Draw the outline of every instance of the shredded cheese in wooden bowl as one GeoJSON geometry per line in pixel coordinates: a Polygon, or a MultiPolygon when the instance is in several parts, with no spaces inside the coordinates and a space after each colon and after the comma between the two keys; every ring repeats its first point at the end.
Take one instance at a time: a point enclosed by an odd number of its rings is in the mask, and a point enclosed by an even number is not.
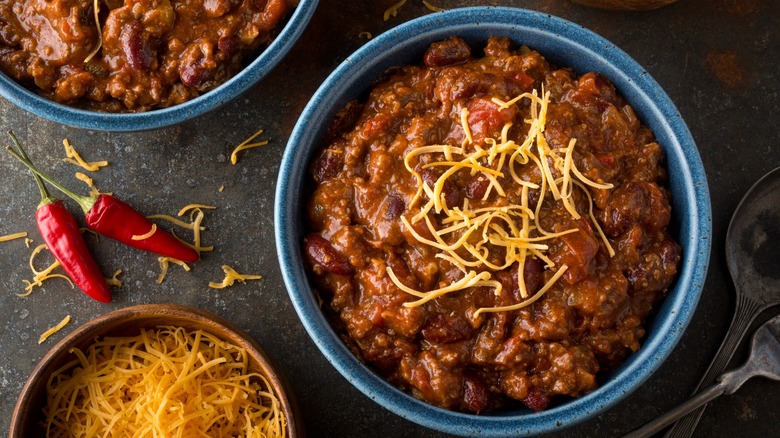
{"type": "Polygon", "coordinates": [[[48,436],[54,437],[119,436],[182,437],[199,436],[296,437],[298,431],[291,399],[279,375],[273,369],[259,346],[251,337],[230,323],[201,310],[175,305],[142,305],[119,310],[92,320],[69,335],[46,355],[27,381],[17,402],[9,437],[48,436]]]}

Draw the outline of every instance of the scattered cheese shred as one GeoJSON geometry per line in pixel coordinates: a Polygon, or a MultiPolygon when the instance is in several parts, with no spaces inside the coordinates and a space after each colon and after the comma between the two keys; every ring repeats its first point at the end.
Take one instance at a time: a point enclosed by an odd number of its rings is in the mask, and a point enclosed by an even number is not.
{"type": "Polygon", "coordinates": [[[358,33],[358,37],[361,38],[372,39],[373,37],[373,35],[369,32],[365,31],[358,33]]]}
{"type": "MultiPolygon", "coordinates": [[[[147,216],[148,219],[160,219],[165,220],[172,223],[177,226],[190,230],[193,230],[194,227],[192,223],[188,223],[181,220],[172,216],[163,214],[156,214],[154,215],[147,216]]],[[[201,230],[205,230],[205,227],[201,227],[201,230]]]]}
{"type": "Polygon", "coordinates": [[[67,140],[69,139],[63,139],[63,145],[65,149],[66,157],[62,160],[68,162],[81,167],[89,171],[93,172],[97,171],[102,167],[108,166],[108,161],[86,162],[67,140]]]}
{"type": "Polygon", "coordinates": [[[154,235],[157,230],[157,226],[156,224],[152,224],[152,226],[150,230],[146,233],[141,235],[135,235],[131,236],[131,239],[136,241],[140,240],[144,240],[149,238],[153,235],[154,235]]]}
{"type": "Polygon", "coordinates": [[[79,180],[85,183],[90,189],[90,195],[96,196],[100,194],[100,193],[95,186],[92,178],[91,178],[85,174],[80,172],[76,172],[75,177],[79,180]]]}
{"type": "Polygon", "coordinates": [[[209,283],[209,287],[217,289],[225,288],[233,285],[237,281],[243,283],[247,280],[257,280],[263,278],[259,275],[254,275],[240,274],[231,267],[227,265],[223,265],[222,268],[225,274],[225,278],[220,283],[212,282],[209,283]]]}
{"type": "Polygon", "coordinates": [[[177,213],[177,216],[182,216],[188,212],[188,211],[196,209],[215,209],[218,207],[202,204],[193,203],[185,206],[177,213]]]}
{"type": "Polygon", "coordinates": [[[161,268],[161,272],[157,279],[157,283],[160,284],[162,283],[167,275],[170,263],[174,263],[182,267],[186,271],[190,271],[191,269],[186,263],[180,260],[170,257],[161,256],[158,259],[161,268]]]}
{"type": "Polygon", "coordinates": [[[383,19],[384,21],[388,21],[391,17],[396,17],[398,12],[402,6],[406,3],[407,0],[400,0],[400,1],[396,3],[384,11],[383,19]]]}
{"type": "Polygon", "coordinates": [[[53,327],[47,330],[39,336],[38,344],[41,344],[54,334],[66,326],[71,320],[71,316],[67,315],[63,320],[53,327]]]}
{"type": "Polygon", "coordinates": [[[237,164],[238,157],[237,154],[241,151],[266,145],[270,142],[267,140],[252,143],[252,141],[264,132],[262,128],[255,133],[236,147],[231,154],[230,160],[233,165],[237,164]]]}
{"type": "Polygon", "coordinates": [[[425,7],[434,12],[441,12],[445,10],[445,9],[432,5],[432,4],[425,0],[422,1],[422,2],[425,7]]]}
{"type": "Polygon", "coordinates": [[[479,308],[475,314],[516,310],[531,304],[549,290],[568,269],[567,265],[559,266],[539,291],[530,297],[523,276],[526,258],[535,257],[544,262],[547,269],[556,268],[554,263],[546,254],[549,240],[580,231],[577,227],[555,233],[544,230],[539,223],[540,212],[548,191],[555,202],[559,202],[575,221],[581,218],[572,195],[575,187],[584,192],[590,205],[589,216],[611,257],[615,253],[593,214],[593,203],[587,186],[601,190],[612,188],[612,184],[592,181],[581,174],[573,159],[577,139],[572,138],[565,148],[552,148],[547,142],[544,132],[550,95],[543,87],[540,94],[536,89],[506,102],[496,98],[492,99],[499,109],[506,109],[525,100],[529,100],[530,118],[525,121],[529,129],[521,145],[508,138],[512,124],[508,123],[503,127],[500,138],[488,138],[476,145],[468,121],[469,112],[465,107],[459,110],[464,139],[460,147],[448,145],[432,145],[415,148],[404,157],[405,166],[418,182],[418,189],[408,208],[420,208],[409,220],[404,214],[400,219],[415,240],[442,251],[436,256],[450,262],[465,274],[459,281],[432,291],[420,292],[406,286],[387,268],[390,278],[398,288],[419,299],[404,304],[408,307],[418,306],[445,294],[479,286],[493,287],[497,295],[501,293],[501,283],[492,279],[492,274],[518,264],[518,283],[521,301],[511,306],[479,308]],[[468,172],[471,177],[478,174],[485,179],[487,186],[482,200],[487,200],[493,193],[502,198],[508,197],[498,178],[510,177],[521,187],[520,204],[471,209],[468,198],[460,205],[448,205],[444,191],[445,182],[459,171],[468,172]],[[418,169],[439,168],[443,171],[432,186],[424,182],[414,162],[423,163],[418,169]],[[540,184],[524,180],[514,169],[533,164],[541,178],[540,184]],[[413,225],[422,220],[431,238],[423,237],[413,225]],[[530,189],[539,191],[535,208],[530,205],[529,194],[530,189]],[[430,212],[443,215],[434,223],[429,216],[430,212]],[[497,169],[509,168],[509,176],[497,169]],[[428,200],[420,207],[424,194],[428,200]]]}
{"type": "Polygon", "coordinates": [[[115,272],[111,278],[107,278],[106,281],[109,286],[120,287],[122,287],[123,283],[119,278],[119,277],[123,272],[121,269],[116,271],[115,272]]]}
{"type": "Polygon", "coordinates": [[[0,237],[0,242],[5,242],[13,240],[22,238],[26,238],[29,234],[26,232],[18,232],[20,233],[15,233],[7,235],[1,236],[0,237]]]}
{"type": "Polygon", "coordinates": [[[26,292],[17,295],[21,297],[26,297],[30,295],[35,287],[40,287],[44,281],[54,278],[62,278],[68,281],[73,289],[75,287],[70,278],[63,274],[53,274],[52,271],[61,265],[57,260],[56,260],[43,270],[39,272],[34,265],[34,258],[44,249],[48,249],[47,244],[41,244],[34,249],[31,254],[29,260],[29,266],[33,274],[33,281],[21,280],[28,285],[25,288],[26,292]]]}
{"type": "Polygon", "coordinates": [[[34,241],[34,240],[30,238],[25,238],[24,242],[27,248],[30,248],[30,245],[35,242],[34,241]]]}
{"type": "Polygon", "coordinates": [[[70,350],[74,358],[52,374],[47,383],[46,407],[44,411],[47,436],[114,436],[179,437],[232,436],[282,438],[286,436],[287,421],[281,409],[281,403],[265,376],[251,370],[248,352],[205,331],[166,326],[153,329],[140,329],[138,335],[99,338],[85,350],[74,348],[70,350]]]}

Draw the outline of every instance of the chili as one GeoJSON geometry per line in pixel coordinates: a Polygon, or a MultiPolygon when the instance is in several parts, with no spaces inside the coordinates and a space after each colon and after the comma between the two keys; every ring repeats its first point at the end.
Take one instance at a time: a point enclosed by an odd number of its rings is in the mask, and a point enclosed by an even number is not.
{"type": "Polygon", "coordinates": [[[136,237],[148,234],[152,228],[153,223],[143,215],[124,202],[110,195],[104,194],[85,196],[76,194],[36,168],[29,160],[24,158],[9,148],[10,153],[28,167],[31,171],[51,184],[78,203],[84,212],[87,226],[98,233],[132,247],[170,257],[186,262],[196,262],[199,258],[199,253],[163,230],[158,230],[146,238],[138,239],[136,237]]]}
{"type": "MultiPolygon", "coordinates": [[[[82,291],[95,300],[106,303],[111,301],[111,291],[100,269],[86,246],[76,221],[60,200],[51,197],[39,176],[33,174],[41,194],[41,201],[36,210],[36,220],[39,231],[46,245],[67,274],[82,291]]],[[[28,158],[13,133],[8,133],[24,158],[28,158]]]]}

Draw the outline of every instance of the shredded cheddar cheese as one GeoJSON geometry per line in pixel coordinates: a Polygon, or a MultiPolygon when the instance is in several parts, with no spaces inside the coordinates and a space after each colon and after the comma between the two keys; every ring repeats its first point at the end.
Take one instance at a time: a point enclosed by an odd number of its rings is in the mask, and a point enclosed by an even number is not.
{"type": "Polygon", "coordinates": [[[209,283],[209,287],[217,289],[225,288],[233,285],[236,281],[244,283],[248,280],[257,280],[263,278],[259,275],[254,275],[240,274],[231,267],[227,265],[223,265],[222,268],[225,274],[225,278],[220,283],[212,282],[209,283]]]}
{"type": "Polygon", "coordinates": [[[96,45],[93,49],[84,60],[85,64],[89,62],[98,52],[102,46],[102,32],[99,20],[99,13],[100,9],[99,0],[94,0],[93,7],[96,28],[98,37],[98,41],[96,45]]]}
{"type": "Polygon", "coordinates": [[[84,350],[71,348],[73,359],[51,375],[46,386],[45,428],[48,436],[84,437],[89,436],[184,437],[229,436],[281,438],[286,436],[287,420],[282,411],[279,397],[272,388],[267,377],[252,370],[247,351],[204,331],[165,326],[152,329],[140,329],[138,335],[100,338],[84,350]]]}
{"type": "Polygon", "coordinates": [[[358,37],[361,38],[372,39],[373,37],[373,35],[369,32],[365,31],[358,33],[358,37]]]}
{"type": "Polygon", "coordinates": [[[493,102],[502,110],[529,100],[530,116],[526,121],[528,132],[520,144],[509,138],[510,122],[503,127],[500,138],[487,138],[476,144],[468,122],[469,112],[465,107],[460,110],[460,122],[464,138],[460,147],[449,145],[431,145],[415,148],[404,156],[405,166],[418,183],[417,191],[409,205],[411,218],[401,215],[402,224],[416,240],[440,251],[436,257],[449,261],[463,272],[464,276],[452,284],[432,291],[422,292],[409,288],[387,267],[388,275],[398,288],[419,299],[405,303],[405,307],[415,307],[446,294],[478,286],[492,287],[497,295],[501,293],[502,283],[492,279],[492,273],[518,265],[518,286],[522,301],[511,306],[479,308],[474,314],[515,310],[532,304],[551,288],[568,269],[566,265],[557,266],[546,254],[549,240],[580,231],[574,228],[554,233],[543,229],[539,220],[542,206],[547,197],[560,203],[575,221],[581,217],[574,204],[573,193],[575,188],[585,193],[590,206],[588,217],[600,236],[611,257],[614,250],[593,215],[593,202],[587,186],[601,190],[613,188],[611,184],[589,180],[579,171],[573,159],[576,139],[572,138],[565,148],[552,148],[545,139],[544,132],[550,95],[542,89],[541,95],[535,90],[521,95],[507,102],[494,98],[493,102]],[[507,198],[499,178],[510,178],[521,187],[520,203],[473,209],[466,198],[461,205],[448,205],[443,189],[446,181],[458,172],[467,172],[472,177],[478,175],[488,183],[482,200],[487,200],[494,192],[498,197],[507,198]],[[529,296],[523,275],[527,257],[535,257],[544,262],[546,269],[556,269],[554,273],[534,296],[529,296]],[[413,162],[423,162],[422,170],[435,167],[443,170],[432,186],[424,182],[413,162]],[[541,176],[541,182],[525,181],[515,169],[528,165],[535,166],[541,176]],[[431,238],[422,236],[413,225],[422,221],[431,238]],[[529,190],[538,190],[539,196],[535,206],[530,205],[529,190]],[[436,226],[429,216],[431,212],[441,215],[436,226]],[[508,176],[498,169],[509,168],[508,176]]]}
{"type": "Polygon", "coordinates": [[[13,240],[22,238],[26,238],[29,234],[26,232],[18,232],[20,233],[15,233],[7,235],[1,236],[0,237],[0,242],[5,242],[13,240]]]}
{"type": "MultiPolygon", "coordinates": [[[[172,216],[163,214],[156,214],[147,216],[148,219],[160,219],[165,220],[174,224],[175,225],[192,231],[194,227],[192,223],[188,223],[181,220],[172,216]]],[[[201,227],[201,230],[205,230],[205,227],[201,227]]]]}
{"type": "Polygon", "coordinates": [[[90,189],[90,195],[96,196],[100,194],[100,193],[95,186],[93,179],[85,174],[80,172],[76,172],[75,177],[79,180],[85,183],[90,189]]]}
{"type": "Polygon", "coordinates": [[[29,248],[32,243],[34,243],[34,240],[30,238],[25,238],[24,241],[26,247],[29,248]]]}
{"type": "Polygon", "coordinates": [[[157,225],[153,223],[150,230],[146,233],[141,235],[135,235],[131,236],[131,239],[136,241],[140,240],[144,240],[149,238],[153,235],[154,235],[157,230],[157,225]]]}
{"type": "Polygon", "coordinates": [[[422,2],[425,7],[434,12],[441,12],[445,10],[445,9],[432,5],[432,4],[425,0],[422,1],[422,2]]]}
{"type": "Polygon", "coordinates": [[[252,141],[265,131],[261,129],[255,133],[251,136],[238,145],[233,151],[230,156],[230,160],[233,165],[237,164],[238,157],[238,153],[245,150],[262,146],[266,145],[270,142],[267,140],[252,143],[252,141]]]}
{"type": "Polygon", "coordinates": [[[406,3],[407,0],[400,0],[400,1],[394,4],[386,10],[385,11],[383,17],[383,21],[387,21],[392,17],[396,17],[398,12],[402,6],[406,3]]]}
{"type": "Polygon", "coordinates": [[[120,287],[122,287],[123,283],[119,278],[119,277],[123,272],[121,269],[116,271],[115,272],[111,278],[107,278],[106,281],[109,286],[120,287]]]}
{"type": "Polygon", "coordinates": [[[65,149],[66,157],[62,160],[81,167],[88,171],[95,172],[99,170],[102,167],[108,166],[108,161],[86,162],[67,140],[69,139],[63,139],[63,145],[65,149]]]}
{"type": "Polygon", "coordinates": [[[170,257],[161,256],[158,259],[161,268],[161,272],[157,279],[157,284],[162,284],[162,283],[167,275],[170,263],[174,263],[182,267],[186,271],[190,271],[191,269],[186,263],[180,260],[170,257]]]}
{"type": "Polygon", "coordinates": [[[218,207],[204,204],[200,204],[194,203],[184,206],[177,214],[177,216],[182,216],[188,212],[188,211],[196,209],[215,209],[218,207]]]}
{"type": "Polygon", "coordinates": [[[41,344],[54,334],[56,333],[66,326],[71,320],[71,316],[67,315],[65,318],[56,325],[47,330],[39,336],[38,344],[41,344]]]}
{"type": "Polygon", "coordinates": [[[31,254],[29,260],[29,266],[33,274],[33,278],[32,281],[22,280],[27,285],[25,288],[26,292],[17,295],[21,297],[28,297],[36,286],[40,287],[44,281],[54,278],[62,278],[68,281],[73,289],[75,287],[70,278],[63,274],[55,274],[51,272],[58,267],[60,267],[60,263],[56,260],[47,267],[41,271],[37,270],[34,265],[34,258],[44,249],[48,249],[47,245],[41,244],[34,249],[31,254]]]}

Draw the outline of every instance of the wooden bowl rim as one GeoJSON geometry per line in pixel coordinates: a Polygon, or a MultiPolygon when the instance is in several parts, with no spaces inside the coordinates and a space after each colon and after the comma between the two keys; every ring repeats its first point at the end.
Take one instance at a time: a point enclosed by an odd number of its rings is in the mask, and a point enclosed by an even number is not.
{"type": "Polygon", "coordinates": [[[300,415],[288,383],[256,340],[243,329],[221,317],[205,310],[178,304],[142,304],[114,310],[90,320],[77,328],[56,344],[46,353],[33,370],[22,388],[13,411],[9,433],[9,438],[25,438],[30,436],[28,429],[36,429],[29,424],[30,418],[39,416],[34,411],[42,409],[45,402],[45,387],[49,375],[61,365],[72,347],[86,348],[95,338],[111,334],[121,334],[133,328],[122,329],[130,322],[137,321],[142,323],[133,327],[154,327],[162,325],[180,326],[191,329],[201,328],[220,338],[246,350],[250,358],[250,363],[256,362],[259,371],[264,375],[278,396],[282,411],[286,418],[287,437],[302,437],[304,433],[299,421],[300,415]],[[142,322],[151,322],[148,326],[142,322]]]}

